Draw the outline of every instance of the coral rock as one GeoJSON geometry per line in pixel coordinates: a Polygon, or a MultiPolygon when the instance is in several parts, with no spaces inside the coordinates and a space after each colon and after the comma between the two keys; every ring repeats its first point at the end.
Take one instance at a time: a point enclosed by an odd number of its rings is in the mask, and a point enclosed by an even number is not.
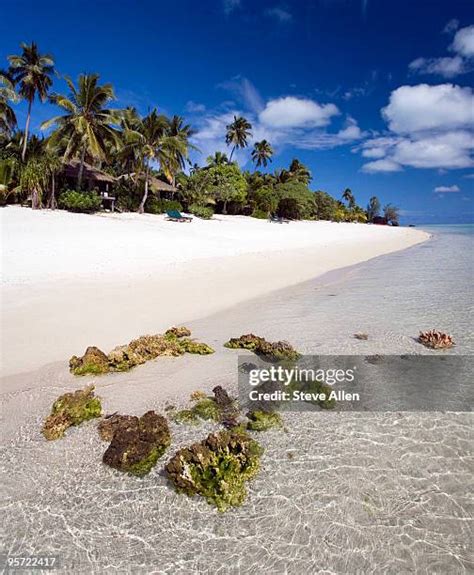
{"type": "Polygon", "coordinates": [[[364,333],[355,333],[353,337],[359,340],[368,340],[369,338],[368,334],[364,333]]]}
{"type": "Polygon", "coordinates": [[[99,374],[107,373],[109,370],[109,361],[107,355],[98,348],[93,346],[87,348],[83,356],[82,357],[72,356],[69,363],[70,371],[76,375],[99,374]]]}
{"type": "Polygon", "coordinates": [[[208,503],[215,505],[219,511],[224,511],[231,506],[240,506],[244,501],[247,494],[245,483],[259,472],[260,464],[260,457],[263,451],[259,444],[242,431],[224,431],[217,434],[211,434],[203,441],[179,450],[168,463],[165,468],[170,480],[177,490],[191,496],[200,495],[206,499],[208,503]]]}
{"type": "Polygon", "coordinates": [[[184,337],[188,337],[191,335],[191,331],[187,328],[183,326],[181,327],[172,327],[165,332],[165,336],[173,336],[179,338],[184,337]]]}
{"type": "Polygon", "coordinates": [[[137,420],[136,416],[114,414],[107,416],[99,423],[98,427],[98,431],[100,436],[102,440],[111,442],[116,431],[123,429],[129,426],[134,424],[135,420],[137,420]]]}
{"type": "Polygon", "coordinates": [[[112,441],[103,456],[103,462],[116,469],[138,476],[144,476],[152,469],[171,443],[171,437],[167,421],[163,416],[157,414],[153,411],[149,411],[140,418],[127,416],[127,421],[122,419],[113,435],[112,441]]]}
{"type": "Polygon", "coordinates": [[[418,341],[427,347],[434,349],[438,349],[449,348],[456,344],[455,343],[452,336],[446,333],[441,332],[437,330],[429,330],[431,331],[421,332],[418,338],[418,341]]]}
{"type": "Polygon", "coordinates": [[[248,429],[254,431],[265,431],[272,428],[283,428],[283,421],[279,413],[275,412],[266,411],[260,410],[254,410],[246,414],[250,421],[246,424],[248,429]]]}
{"type": "Polygon", "coordinates": [[[53,440],[63,437],[64,433],[69,427],[78,425],[83,422],[100,416],[102,410],[100,398],[94,395],[94,386],[88,386],[84,389],[71,393],[67,393],[59,397],[54,403],[52,407],[51,413],[45,421],[42,432],[46,439],[53,440]]]}
{"type": "Polygon", "coordinates": [[[285,341],[269,342],[263,338],[252,334],[241,335],[239,338],[231,338],[224,346],[229,348],[238,349],[245,349],[253,351],[258,355],[272,361],[295,361],[301,356],[289,343],[285,341]]]}

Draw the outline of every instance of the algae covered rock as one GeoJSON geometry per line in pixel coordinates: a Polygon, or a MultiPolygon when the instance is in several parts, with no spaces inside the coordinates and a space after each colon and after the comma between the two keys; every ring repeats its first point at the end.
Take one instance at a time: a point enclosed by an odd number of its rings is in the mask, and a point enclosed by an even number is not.
{"type": "Polygon", "coordinates": [[[198,424],[200,419],[220,423],[229,428],[237,426],[240,414],[236,403],[221,386],[217,386],[213,389],[214,397],[208,397],[204,392],[192,392],[191,399],[194,403],[192,408],[179,411],[172,415],[172,419],[177,423],[194,425],[198,424]]]}
{"type": "Polygon", "coordinates": [[[224,344],[225,347],[235,349],[246,349],[252,351],[258,355],[271,361],[295,361],[301,356],[289,343],[285,341],[269,342],[263,338],[252,334],[241,335],[239,338],[231,338],[228,342],[224,344]]]}
{"type": "Polygon", "coordinates": [[[107,416],[99,423],[98,428],[99,435],[103,441],[111,441],[115,433],[117,431],[131,425],[137,419],[135,416],[123,415],[115,414],[107,416]]]}
{"type": "Polygon", "coordinates": [[[188,337],[191,335],[191,331],[187,328],[183,326],[179,327],[172,327],[165,332],[165,336],[173,336],[179,338],[184,337],[188,337]]]}
{"type": "Polygon", "coordinates": [[[214,353],[214,349],[208,345],[204,343],[189,339],[186,338],[179,341],[180,345],[184,352],[192,354],[205,355],[214,353]]]}
{"type": "Polygon", "coordinates": [[[128,420],[121,419],[117,421],[117,428],[114,433],[110,444],[103,456],[104,463],[118,470],[138,476],[144,476],[152,469],[171,443],[171,435],[166,418],[157,414],[153,411],[149,411],[139,418],[137,417],[127,416],[128,420]]]}
{"type": "Polygon", "coordinates": [[[449,348],[455,345],[454,340],[452,336],[446,333],[434,329],[432,330],[419,333],[418,341],[427,347],[433,349],[442,349],[449,348]]]}
{"type": "Polygon", "coordinates": [[[98,348],[94,346],[89,346],[82,357],[72,356],[69,362],[70,371],[76,375],[82,375],[91,374],[93,375],[106,373],[110,371],[108,356],[98,348]]]}
{"type": "Polygon", "coordinates": [[[246,424],[248,429],[254,431],[264,431],[268,430],[272,428],[283,428],[283,421],[280,414],[278,412],[274,412],[259,410],[255,410],[246,414],[250,421],[246,424]]]}
{"type": "Polygon", "coordinates": [[[195,425],[199,425],[200,419],[196,413],[192,410],[188,409],[183,409],[185,410],[180,410],[172,414],[171,419],[176,423],[180,424],[195,425]]]}
{"type": "Polygon", "coordinates": [[[64,436],[64,432],[71,426],[76,426],[85,421],[95,418],[100,417],[102,409],[100,398],[95,396],[94,391],[94,386],[91,385],[82,390],[62,395],[53,403],[51,413],[44,422],[42,432],[46,439],[51,440],[59,439],[64,436]]]}
{"type": "Polygon", "coordinates": [[[172,327],[164,334],[145,335],[133,340],[129,344],[116,347],[107,355],[96,347],[88,347],[85,353],[82,357],[73,356],[69,362],[70,370],[74,375],[101,374],[111,371],[127,371],[136,366],[161,356],[178,356],[188,353],[204,355],[214,353],[213,349],[206,344],[187,338],[191,334],[190,330],[184,327],[172,327]]]}
{"type": "Polygon", "coordinates": [[[240,506],[247,496],[246,483],[258,473],[260,466],[260,458],[263,450],[259,444],[245,433],[240,431],[225,431],[215,434],[211,434],[204,440],[200,442],[179,450],[168,463],[165,468],[169,479],[178,492],[182,492],[190,496],[199,495],[205,498],[208,503],[216,506],[219,511],[224,511],[233,506],[240,506]]]}

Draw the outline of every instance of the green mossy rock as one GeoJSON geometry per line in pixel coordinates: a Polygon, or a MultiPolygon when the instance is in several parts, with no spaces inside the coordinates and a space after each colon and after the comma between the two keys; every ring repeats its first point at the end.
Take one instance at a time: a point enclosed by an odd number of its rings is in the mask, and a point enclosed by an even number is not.
{"type": "Polygon", "coordinates": [[[214,353],[214,349],[208,345],[204,343],[195,341],[190,339],[183,339],[179,342],[184,352],[192,354],[206,355],[214,353]]]}
{"type": "Polygon", "coordinates": [[[173,336],[177,338],[185,337],[189,337],[191,335],[191,331],[187,328],[183,326],[179,327],[172,327],[165,332],[165,336],[173,336]]]}
{"type": "Polygon", "coordinates": [[[189,410],[185,409],[186,410],[181,410],[174,413],[171,417],[174,422],[180,424],[199,425],[201,420],[200,419],[193,410],[189,410]]]}
{"type": "Polygon", "coordinates": [[[179,450],[172,458],[165,467],[168,477],[178,492],[182,492],[190,496],[199,495],[205,498],[208,503],[216,506],[219,511],[226,511],[229,507],[242,505],[247,495],[246,482],[252,478],[258,473],[260,466],[260,458],[263,450],[259,444],[245,433],[240,431],[225,431],[215,434],[211,434],[203,441],[179,450]]]}
{"type": "Polygon", "coordinates": [[[95,418],[100,417],[102,410],[100,398],[94,395],[94,386],[91,385],[82,390],[78,390],[72,393],[67,393],[59,397],[54,403],[52,407],[51,413],[44,422],[42,432],[45,438],[49,440],[55,440],[63,437],[66,430],[72,426],[76,426],[85,421],[95,418]]]}
{"type": "Polygon", "coordinates": [[[104,463],[118,470],[132,474],[140,477],[148,474],[169,446],[171,442],[171,435],[166,418],[157,414],[152,410],[139,417],[127,416],[127,422],[122,418],[115,431],[110,444],[103,456],[104,463]]]}
{"type": "Polygon", "coordinates": [[[209,420],[219,422],[221,418],[221,411],[213,398],[207,398],[198,401],[193,407],[191,411],[198,417],[205,420],[209,420]]]}
{"type": "Polygon", "coordinates": [[[283,421],[279,413],[275,412],[264,411],[258,410],[247,413],[247,416],[250,420],[247,425],[247,429],[254,431],[265,431],[274,428],[283,428],[283,421]]]}
{"type": "Polygon", "coordinates": [[[108,356],[98,348],[94,346],[89,346],[82,357],[72,356],[69,362],[70,371],[76,375],[97,375],[106,373],[110,371],[108,356]]]}
{"type": "Polygon", "coordinates": [[[252,351],[258,355],[271,361],[296,361],[301,356],[287,341],[269,342],[263,338],[252,334],[241,335],[239,338],[232,338],[224,344],[225,347],[233,349],[246,349],[252,351]]]}

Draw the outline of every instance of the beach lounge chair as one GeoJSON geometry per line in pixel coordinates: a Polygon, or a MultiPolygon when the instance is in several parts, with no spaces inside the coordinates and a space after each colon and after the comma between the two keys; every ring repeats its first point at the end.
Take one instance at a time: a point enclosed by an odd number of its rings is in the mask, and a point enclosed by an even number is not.
{"type": "Polygon", "coordinates": [[[185,216],[181,214],[178,210],[170,210],[166,212],[167,214],[167,219],[171,221],[184,222],[191,222],[193,218],[190,216],[185,216]]]}
{"type": "Polygon", "coordinates": [[[274,215],[271,215],[269,218],[269,222],[272,223],[281,223],[279,224],[286,223],[290,223],[290,220],[285,218],[274,215]]]}

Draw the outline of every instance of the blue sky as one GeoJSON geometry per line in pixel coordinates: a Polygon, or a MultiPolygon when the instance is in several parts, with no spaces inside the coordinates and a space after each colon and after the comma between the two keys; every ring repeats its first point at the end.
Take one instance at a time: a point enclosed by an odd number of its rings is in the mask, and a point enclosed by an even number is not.
{"type": "MultiPolygon", "coordinates": [[[[118,106],[134,105],[143,113],[155,106],[165,113],[184,115],[197,131],[196,143],[203,153],[193,159],[203,164],[207,155],[217,149],[225,150],[225,126],[234,114],[244,114],[253,124],[254,139],[268,138],[276,151],[271,169],[287,166],[294,156],[309,166],[313,175],[312,189],[322,189],[338,197],[344,188],[351,187],[359,203],[365,204],[372,194],[400,206],[406,222],[473,221],[474,163],[472,159],[473,133],[474,8],[471,1],[385,0],[329,0],[297,1],[217,0],[211,1],[109,0],[70,1],[0,0],[2,16],[0,24],[0,58],[5,66],[7,54],[18,53],[20,41],[37,41],[41,51],[53,53],[58,71],[74,78],[82,72],[98,72],[104,82],[114,83],[118,106]]],[[[33,129],[55,113],[51,105],[34,104],[33,129]]],[[[236,155],[242,166],[250,168],[248,151],[236,155]]],[[[63,79],[56,79],[54,90],[66,91],[63,79]]],[[[24,123],[25,107],[18,105],[19,123],[24,123]]]]}

